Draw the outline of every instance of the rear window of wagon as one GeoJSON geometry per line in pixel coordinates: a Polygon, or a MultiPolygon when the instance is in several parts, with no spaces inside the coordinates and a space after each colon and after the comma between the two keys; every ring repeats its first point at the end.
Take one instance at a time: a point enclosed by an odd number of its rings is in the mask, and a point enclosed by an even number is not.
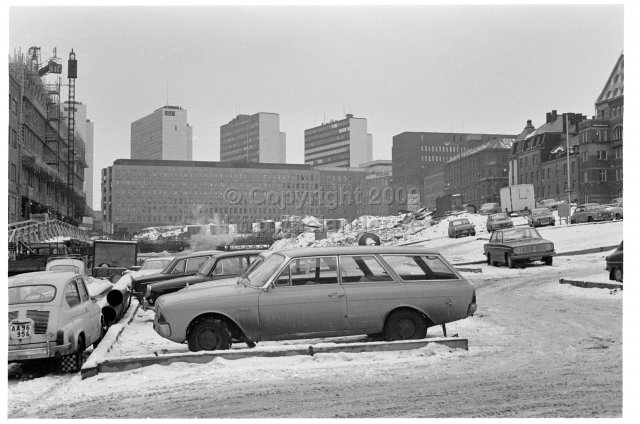
{"type": "Polygon", "coordinates": [[[382,255],[383,258],[398,275],[401,279],[406,281],[419,280],[459,279],[455,272],[437,255],[382,255]]]}

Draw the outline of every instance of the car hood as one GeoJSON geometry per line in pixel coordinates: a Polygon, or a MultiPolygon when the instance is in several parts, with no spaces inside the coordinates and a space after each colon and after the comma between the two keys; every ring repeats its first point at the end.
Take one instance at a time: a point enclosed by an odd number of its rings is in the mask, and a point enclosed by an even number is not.
{"type": "Polygon", "coordinates": [[[525,239],[502,242],[504,244],[515,247],[534,245],[545,244],[549,243],[553,244],[554,243],[550,241],[545,239],[540,238],[542,239],[525,239]]]}
{"type": "Polygon", "coordinates": [[[194,274],[196,275],[184,276],[175,278],[164,281],[154,282],[156,283],[151,284],[152,290],[157,289],[164,289],[174,287],[183,287],[187,284],[197,284],[206,281],[211,278],[200,274],[194,274]]]}
{"type": "MultiPolygon", "coordinates": [[[[209,304],[215,299],[230,298],[245,295],[251,293],[255,294],[257,290],[262,290],[259,288],[248,287],[242,284],[237,284],[235,279],[225,279],[215,281],[207,282],[188,287],[173,293],[166,294],[158,298],[158,308],[165,308],[174,305],[178,305],[202,302],[204,298],[209,304]]],[[[228,307],[228,300],[224,302],[228,307]]]]}
{"type": "Polygon", "coordinates": [[[142,277],[148,275],[158,274],[158,269],[154,269],[152,270],[141,270],[129,272],[127,275],[129,275],[134,279],[138,280],[142,277]]]}

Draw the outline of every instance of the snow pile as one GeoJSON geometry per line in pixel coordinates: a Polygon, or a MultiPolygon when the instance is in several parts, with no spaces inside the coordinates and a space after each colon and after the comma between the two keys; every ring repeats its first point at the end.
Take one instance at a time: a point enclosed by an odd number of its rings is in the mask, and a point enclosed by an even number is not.
{"type": "Polygon", "coordinates": [[[161,238],[167,238],[176,237],[187,232],[186,227],[182,226],[164,226],[160,227],[151,227],[145,228],[134,238],[138,241],[155,241],[161,238]]]}

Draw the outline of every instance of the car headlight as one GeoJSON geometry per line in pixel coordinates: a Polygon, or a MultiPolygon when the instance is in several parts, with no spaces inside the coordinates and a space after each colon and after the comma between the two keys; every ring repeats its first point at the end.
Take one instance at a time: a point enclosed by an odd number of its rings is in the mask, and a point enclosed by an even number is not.
{"type": "Polygon", "coordinates": [[[547,243],[549,244],[545,244],[545,249],[551,251],[555,250],[554,249],[554,247],[553,243],[547,243]]]}
{"type": "Polygon", "coordinates": [[[514,247],[514,252],[515,254],[519,254],[522,253],[522,248],[518,247],[516,247],[515,249],[514,247]]]}

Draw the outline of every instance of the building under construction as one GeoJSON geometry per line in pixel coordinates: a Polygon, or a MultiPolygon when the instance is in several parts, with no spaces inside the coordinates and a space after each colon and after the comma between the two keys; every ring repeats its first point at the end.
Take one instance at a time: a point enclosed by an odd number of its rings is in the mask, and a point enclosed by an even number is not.
{"type": "Polygon", "coordinates": [[[9,179],[8,218],[9,224],[33,220],[57,220],[74,225],[81,223],[83,216],[91,216],[91,209],[86,203],[86,196],[83,191],[84,171],[87,166],[85,159],[85,142],[75,128],[73,112],[64,117],[61,108],[61,91],[68,88],[68,102],[73,104],[75,100],[75,81],[77,74],[77,63],[72,50],[68,63],[68,83],[62,84],[62,65],[54,50],[53,57],[41,64],[40,47],[31,47],[26,54],[18,52],[9,58],[9,179]]]}

